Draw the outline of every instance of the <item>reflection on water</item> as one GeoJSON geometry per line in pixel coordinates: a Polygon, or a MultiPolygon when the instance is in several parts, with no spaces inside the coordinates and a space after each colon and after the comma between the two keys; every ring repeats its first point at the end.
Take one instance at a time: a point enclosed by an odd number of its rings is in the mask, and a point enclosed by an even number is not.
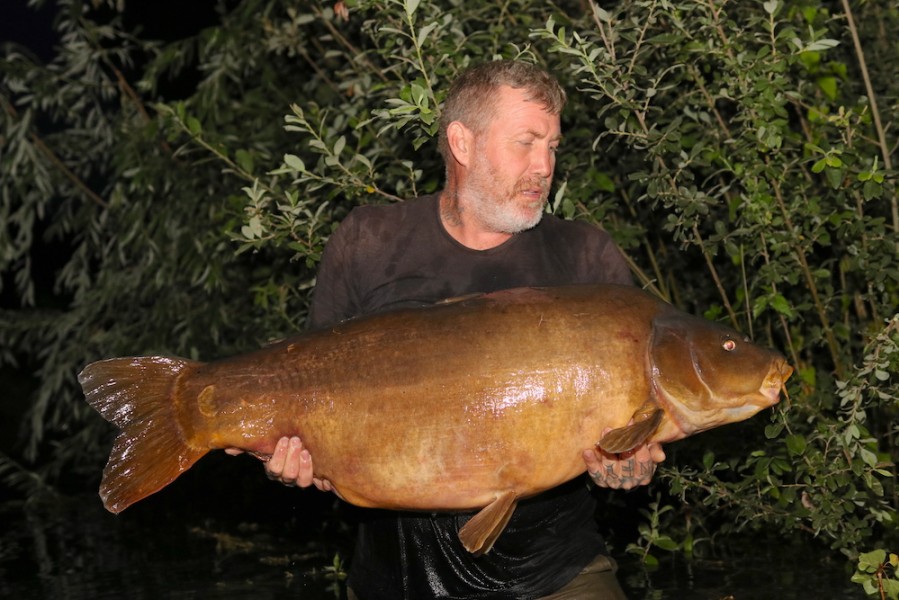
{"type": "MultiPolygon", "coordinates": [[[[208,474],[219,474],[215,465],[206,468],[207,481],[185,475],[166,491],[141,502],[117,516],[104,511],[95,493],[25,510],[13,504],[0,505],[0,598],[92,600],[97,599],[278,599],[341,600],[343,593],[342,567],[334,556],[348,556],[352,535],[333,512],[341,507],[330,495],[286,488],[265,481],[255,464],[248,470],[250,483],[231,477],[231,485],[209,485],[208,474]]],[[[850,583],[842,560],[816,548],[798,549],[785,541],[779,544],[743,544],[740,551],[716,560],[686,560],[682,555],[661,555],[661,568],[648,574],[640,565],[622,556],[620,578],[632,600],[747,600],[864,599],[860,587],[850,583]]],[[[234,463],[225,462],[225,472],[234,473],[234,463]]]]}

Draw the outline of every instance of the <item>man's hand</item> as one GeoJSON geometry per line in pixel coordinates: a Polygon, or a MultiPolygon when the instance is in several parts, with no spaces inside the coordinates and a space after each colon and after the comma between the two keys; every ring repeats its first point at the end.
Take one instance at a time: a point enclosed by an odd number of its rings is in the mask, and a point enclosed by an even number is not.
{"type": "Polygon", "coordinates": [[[585,450],[583,454],[589,475],[597,486],[618,489],[629,489],[649,483],[656,469],[657,464],[665,460],[665,454],[660,444],[656,443],[650,443],[641,445],[629,452],[620,454],[608,454],[597,448],[585,450]]]}
{"type": "MultiPolygon", "coordinates": [[[[313,485],[321,491],[333,491],[331,483],[327,480],[314,477],[311,454],[304,447],[300,438],[295,436],[289,438],[284,436],[278,441],[272,455],[265,462],[266,473],[269,478],[289,486],[307,487],[313,485]]],[[[234,448],[227,448],[226,452],[232,455],[241,454],[241,450],[234,448]]]]}

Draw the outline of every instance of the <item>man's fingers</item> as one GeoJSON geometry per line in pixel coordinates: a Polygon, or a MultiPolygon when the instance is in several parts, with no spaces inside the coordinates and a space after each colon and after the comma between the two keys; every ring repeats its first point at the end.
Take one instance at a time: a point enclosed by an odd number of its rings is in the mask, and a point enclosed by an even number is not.
{"type": "Polygon", "coordinates": [[[314,478],[312,481],[316,488],[321,491],[328,492],[333,491],[333,488],[329,480],[325,479],[314,478]]]}
{"type": "Polygon", "coordinates": [[[282,437],[277,443],[271,457],[265,462],[265,469],[269,478],[275,480],[280,480],[283,472],[288,451],[289,441],[288,437],[282,437]]]}
{"type": "Polygon", "coordinates": [[[598,471],[601,467],[600,456],[598,452],[592,449],[588,449],[583,452],[583,457],[589,472],[598,471]]]}
{"type": "Polygon", "coordinates": [[[301,451],[299,452],[298,461],[298,474],[295,478],[299,487],[307,487],[314,482],[311,456],[309,452],[300,445],[301,451]]]}
{"type": "Polygon", "coordinates": [[[666,459],[666,455],[661,444],[655,443],[649,444],[650,459],[655,463],[661,463],[666,459]]]}
{"type": "Polygon", "coordinates": [[[312,457],[298,436],[281,438],[277,443],[271,457],[266,463],[265,468],[269,478],[283,483],[289,486],[307,487],[313,483],[320,489],[330,492],[330,482],[326,488],[322,480],[317,480],[313,475],[312,457]]]}
{"type": "MultiPolygon", "coordinates": [[[[303,452],[303,446],[298,436],[289,438],[284,461],[280,476],[281,481],[289,485],[296,485],[301,471],[301,455],[303,452]]],[[[307,457],[307,465],[309,461],[307,457]]]]}

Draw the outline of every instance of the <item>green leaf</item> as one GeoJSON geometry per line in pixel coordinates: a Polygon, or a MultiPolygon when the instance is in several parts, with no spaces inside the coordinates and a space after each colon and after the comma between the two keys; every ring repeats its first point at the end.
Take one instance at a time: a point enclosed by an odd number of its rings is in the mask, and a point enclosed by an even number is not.
{"type": "Polygon", "coordinates": [[[298,156],[291,154],[285,154],[283,158],[284,163],[289,167],[294,170],[298,172],[305,172],[306,170],[304,163],[298,156]]]}
{"type": "Polygon", "coordinates": [[[793,434],[786,437],[785,440],[789,452],[794,455],[801,455],[806,451],[807,441],[804,436],[797,434],[793,434]]]}
{"type": "Polygon", "coordinates": [[[860,554],[858,560],[858,567],[861,572],[873,573],[886,561],[887,555],[886,551],[882,549],[877,549],[869,552],[860,554]]]}
{"type": "Polygon", "coordinates": [[[258,216],[254,215],[250,219],[247,224],[241,228],[241,232],[247,239],[257,239],[262,237],[262,230],[261,221],[258,216]]]}
{"type": "Polygon", "coordinates": [[[864,448],[860,448],[860,454],[862,459],[867,466],[874,468],[877,464],[877,457],[875,453],[868,450],[864,448]]]}
{"type": "Polygon", "coordinates": [[[668,536],[660,536],[653,541],[654,545],[664,550],[671,551],[675,551],[680,548],[680,544],[676,542],[668,536]]]}
{"type": "Polygon", "coordinates": [[[792,308],[786,298],[780,294],[776,294],[770,301],[770,305],[775,311],[788,317],[793,317],[794,313],[792,308]]]}
{"type": "Polygon", "coordinates": [[[804,47],[804,51],[809,52],[817,52],[822,51],[833,48],[839,45],[839,41],[834,39],[822,39],[813,42],[804,47]]]}
{"type": "Polygon", "coordinates": [[[407,17],[411,18],[414,14],[419,6],[420,0],[404,0],[404,6],[407,17]]]}
{"type": "Polygon", "coordinates": [[[237,149],[235,156],[236,160],[241,169],[248,173],[252,173],[254,168],[254,158],[251,153],[243,149],[237,149]]]}
{"type": "Polygon", "coordinates": [[[818,86],[822,91],[830,100],[834,100],[837,98],[838,90],[837,85],[838,81],[836,77],[829,76],[827,77],[820,77],[815,80],[818,86]]]}
{"type": "Polygon", "coordinates": [[[333,150],[334,155],[339,156],[343,150],[346,144],[346,137],[341,135],[336,141],[334,145],[333,150]]]}
{"type": "Polygon", "coordinates": [[[866,201],[879,198],[883,195],[883,186],[877,181],[872,179],[865,182],[863,189],[863,195],[866,201]]]}
{"type": "Polygon", "coordinates": [[[417,45],[420,47],[424,46],[424,44],[429,34],[438,26],[438,22],[431,22],[425,26],[420,29],[417,38],[417,45]]]}
{"type": "Polygon", "coordinates": [[[834,168],[828,167],[825,171],[826,177],[832,189],[838,189],[841,187],[843,178],[843,170],[839,168],[834,168]]]}
{"type": "Polygon", "coordinates": [[[605,10],[601,8],[598,4],[594,2],[591,6],[595,15],[600,22],[608,24],[611,23],[612,19],[611,14],[605,10]]]}

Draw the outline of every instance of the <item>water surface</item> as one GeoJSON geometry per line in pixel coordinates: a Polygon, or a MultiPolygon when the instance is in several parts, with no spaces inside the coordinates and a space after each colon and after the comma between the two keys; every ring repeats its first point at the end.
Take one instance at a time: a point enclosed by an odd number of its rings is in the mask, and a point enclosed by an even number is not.
{"type": "MultiPolygon", "coordinates": [[[[344,597],[342,560],[351,550],[352,532],[345,524],[345,508],[329,494],[288,488],[265,481],[259,465],[224,459],[187,474],[163,491],[114,516],[106,511],[94,492],[27,506],[20,502],[0,504],[0,598],[89,600],[102,599],[280,599],[339,600],[344,597]]],[[[849,582],[845,561],[819,546],[783,540],[762,543],[743,540],[718,545],[712,558],[687,560],[682,554],[658,553],[660,568],[650,571],[616,547],[621,582],[632,600],[747,600],[866,599],[860,587],[849,582]]]]}

